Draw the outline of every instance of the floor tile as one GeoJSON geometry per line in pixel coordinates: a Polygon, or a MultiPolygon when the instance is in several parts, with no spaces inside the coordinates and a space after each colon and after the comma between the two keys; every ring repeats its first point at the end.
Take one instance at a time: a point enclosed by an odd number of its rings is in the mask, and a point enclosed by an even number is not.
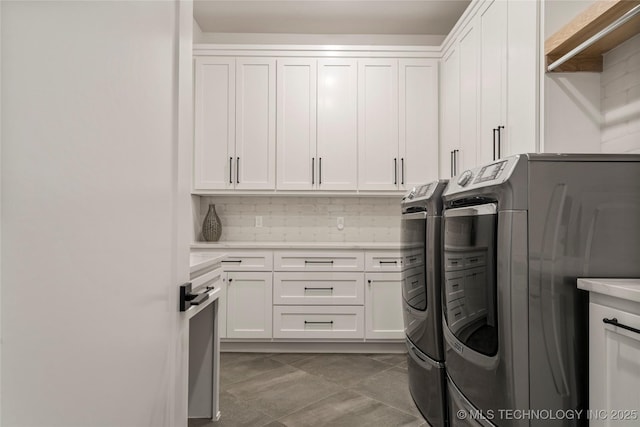
{"type": "Polygon", "coordinates": [[[400,353],[398,354],[367,354],[367,356],[375,360],[382,362],[387,363],[391,365],[396,366],[402,363],[406,363],[407,353],[400,353]]]}
{"type": "Polygon", "coordinates": [[[272,418],[238,400],[228,393],[222,392],[220,396],[221,418],[217,421],[202,422],[207,420],[189,420],[189,427],[259,427],[268,425],[274,421],[272,418]]]}
{"type": "Polygon", "coordinates": [[[417,427],[423,424],[423,420],[415,417],[350,390],[345,390],[313,404],[278,420],[288,427],[318,427],[322,426],[341,427],[368,427],[372,426],[381,427],[417,427]]]}
{"type": "Polygon", "coordinates": [[[283,364],[271,358],[261,357],[259,358],[247,358],[240,361],[229,364],[223,363],[222,365],[224,368],[220,370],[220,383],[222,388],[225,389],[230,385],[250,378],[273,369],[284,366],[283,364]]]}
{"type": "Polygon", "coordinates": [[[355,385],[367,378],[380,372],[390,368],[388,364],[374,360],[364,355],[354,354],[329,354],[305,359],[292,363],[292,365],[309,373],[318,376],[346,387],[350,387],[355,385]]]}
{"type": "Polygon", "coordinates": [[[220,352],[220,363],[226,367],[236,363],[245,362],[249,360],[253,360],[267,357],[271,354],[261,353],[247,353],[225,352],[220,352]]]}
{"type": "Polygon", "coordinates": [[[305,359],[316,356],[318,355],[315,353],[282,353],[276,354],[270,356],[269,358],[280,362],[286,364],[291,364],[300,360],[305,359]]]}
{"type": "Polygon", "coordinates": [[[249,406],[265,413],[275,419],[284,416],[341,390],[341,388],[335,384],[287,365],[283,366],[230,386],[227,391],[239,400],[243,400],[249,406]]]}
{"type": "Polygon", "coordinates": [[[421,415],[414,403],[411,396],[408,385],[407,371],[395,367],[367,378],[352,389],[357,392],[412,415],[417,418],[422,419],[421,415]]]}

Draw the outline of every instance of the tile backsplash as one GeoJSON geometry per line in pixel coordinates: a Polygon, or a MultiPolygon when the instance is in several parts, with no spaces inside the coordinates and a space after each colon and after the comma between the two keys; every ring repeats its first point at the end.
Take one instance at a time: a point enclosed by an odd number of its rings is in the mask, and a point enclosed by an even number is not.
{"type": "Polygon", "coordinates": [[[307,197],[281,196],[277,197],[263,196],[194,196],[194,223],[196,240],[202,241],[201,225],[211,203],[215,204],[216,211],[222,222],[222,235],[219,241],[240,242],[266,241],[271,242],[400,242],[400,196],[392,197],[307,197]],[[344,228],[340,231],[336,225],[340,216],[344,221],[344,228]],[[262,218],[262,227],[256,227],[256,216],[262,218]]]}
{"type": "Polygon", "coordinates": [[[604,67],[601,77],[601,101],[603,120],[601,128],[602,134],[602,152],[609,153],[640,153],[640,34],[622,44],[604,55],[604,67]]]}

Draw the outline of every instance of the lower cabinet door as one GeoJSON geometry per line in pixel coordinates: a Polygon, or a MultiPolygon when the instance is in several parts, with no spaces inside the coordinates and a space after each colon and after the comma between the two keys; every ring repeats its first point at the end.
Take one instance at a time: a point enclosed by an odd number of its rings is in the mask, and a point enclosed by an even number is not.
{"type": "Polygon", "coordinates": [[[364,310],[362,306],[273,306],[274,338],[319,339],[364,339],[364,310]]]}
{"type": "Polygon", "coordinates": [[[227,338],[272,338],[272,272],[228,272],[227,277],[227,338]]]}
{"type": "Polygon", "coordinates": [[[589,311],[589,376],[590,386],[589,404],[591,409],[589,426],[638,426],[640,413],[638,393],[640,386],[640,320],[640,309],[636,305],[637,312],[631,312],[590,302],[589,311]]]}
{"type": "Polygon", "coordinates": [[[404,339],[405,335],[404,330],[402,308],[402,298],[401,273],[366,273],[365,296],[366,318],[366,328],[365,337],[368,339],[404,339]]]}

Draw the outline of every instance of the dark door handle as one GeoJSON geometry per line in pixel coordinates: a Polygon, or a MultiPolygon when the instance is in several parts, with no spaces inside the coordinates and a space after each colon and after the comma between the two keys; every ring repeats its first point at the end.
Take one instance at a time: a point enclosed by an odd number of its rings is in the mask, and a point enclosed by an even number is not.
{"type": "Polygon", "coordinates": [[[193,294],[192,291],[192,284],[193,283],[189,282],[184,284],[179,287],[179,311],[183,312],[187,310],[191,305],[198,305],[206,301],[209,297],[209,293],[193,294]]]}
{"type": "Polygon", "coordinates": [[[497,160],[496,159],[496,141],[497,143],[496,136],[496,132],[498,131],[497,127],[492,129],[493,133],[493,161],[497,160]]]}
{"type": "Polygon", "coordinates": [[[323,184],[322,183],[322,158],[319,158],[319,185],[323,184]]]}
{"type": "Polygon", "coordinates": [[[305,291],[310,290],[328,290],[333,291],[334,288],[332,287],[304,287],[304,289],[305,291]]]}
{"type": "Polygon", "coordinates": [[[404,158],[401,158],[401,185],[404,185],[404,158]]]}
{"type": "Polygon", "coordinates": [[[312,185],[316,184],[315,183],[315,157],[313,157],[312,160],[312,185]]]}
{"type": "Polygon", "coordinates": [[[240,160],[238,156],[236,159],[236,183],[240,184],[239,177],[239,162],[240,160]]]}
{"type": "Polygon", "coordinates": [[[229,183],[231,184],[233,183],[232,176],[233,163],[233,159],[231,156],[229,159],[229,183]]]}
{"type": "Polygon", "coordinates": [[[603,318],[603,323],[612,325],[636,333],[640,334],[640,329],[635,328],[627,325],[622,324],[618,322],[617,318],[610,318],[612,319],[603,318]]]}
{"type": "Polygon", "coordinates": [[[331,321],[306,321],[305,319],[304,323],[305,325],[308,324],[329,324],[331,325],[335,322],[331,321]]]}
{"type": "Polygon", "coordinates": [[[397,167],[397,158],[395,158],[393,159],[394,163],[394,185],[397,185],[397,178],[398,174],[397,167]]]}
{"type": "Polygon", "coordinates": [[[497,159],[499,159],[502,157],[501,152],[501,133],[503,128],[504,130],[504,126],[498,126],[497,131],[498,138],[497,139],[497,146],[498,144],[497,153],[497,159]]]}

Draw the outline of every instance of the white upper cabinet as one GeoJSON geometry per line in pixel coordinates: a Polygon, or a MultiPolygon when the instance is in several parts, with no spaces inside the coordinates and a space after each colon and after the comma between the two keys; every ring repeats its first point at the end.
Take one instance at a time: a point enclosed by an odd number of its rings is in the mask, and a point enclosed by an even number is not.
{"type": "Polygon", "coordinates": [[[362,190],[395,190],[399,189],[400,175],[399,171],[401,160],[399,155],[398,136],[398,60],[375,59],[359,60],[358,71],[358,187],[362,190]]]}
{"type": "Polygon", "coordinates": [[[460,102],[460,138],[458,150],[454,156],[456,174],[475,166],[477,162],[478,127],[480,94],[479,79],[480,54],[479,31],[476,19],[460,35],[458,47],[459,51],[459,64],[460,86],[459,90],[460,102]]]}
{"type": "Polygon", "coordinates": [[[442,61],[441,86],[442,86],[441,97],[441,119],[442,127],[440,145],[439,149],[440,155],[440,176],[443,178],[449,178],[455,175],[455,160],[456,150],[459,150],[460,136],[460,61],[457,43],[454,42],[452,46],[445,54],[442,61]]]}
{"type": "Polygon", "coordinates": [[[400,159],[399,172],[399,183],[401,189],[409,189],[416,186],[438,179],[438,138],[439,134],[438,117],[438,61],[431,59],[404,59],[399,61],[399,155],[400,159]]]}
{"type": "Polygon", "coordinates": [[[317,148],[318,188],[322,190],[357,190],[357,61],[352,59],[319,59],[317,73],[318,88],[317,121],[317,148]]]}
{"type": "Polygon", "coordinates": [[[195,139],[194,190],[225,190],[229,189],[248,190],[274,189],[275,183],[275,60],[266,58],[237,59],[210,57],[198,57],[195,62],[195,139]]]}
{"type": "Polygon", "coordinates": [[[232,176],[235,153],[235,59],[211,57],[201,57],[195,59],[195,87],[194,170],[194,188],[205,190],[224,189],[233,188],[234,182],[232,176]]]}
{"type": "Polygon", "coordinates": [[[278,59],[277,74],[277,188],[285,190],[309,190],[317,187],[317,183],[316,112],[317,100],[317,60],[305,58],[278,59]]]}
{"type": "Polygon", "coordinates": [[[535,152],[537,148],[537,82],[536,49],[530,48],[537,44],[538,30],[536,24],[537,6],[535,1],[523,1],[479,0],[470,4],[474,10],[471,16],[466,17],[466,23],[456,30],[446,48],[442,59],[441,96],[442,101],[440,154],[441,178],[449,178],[467,169],[511,155],[524,152],[535,152]],[[510,139],[517,134],[517,141],[510,139]]]}
{"type": "Polygon", "coordinates": [[[237,58],[236,63],[236,183],[235,189],[275,189],[276,98],[276,59],[264,58],[237,58]]]}
{"type": "Polygon", "coordinates": [[[506,90],[507,26],[507,12],[508,2],[494,0],[489,3],[487,8],[480,13],[479,22],[481,33],[481,109],[479,140],[479,150],[478,163],[483,164],[499,159],[506,152],[505,128],[506,90]]]}

